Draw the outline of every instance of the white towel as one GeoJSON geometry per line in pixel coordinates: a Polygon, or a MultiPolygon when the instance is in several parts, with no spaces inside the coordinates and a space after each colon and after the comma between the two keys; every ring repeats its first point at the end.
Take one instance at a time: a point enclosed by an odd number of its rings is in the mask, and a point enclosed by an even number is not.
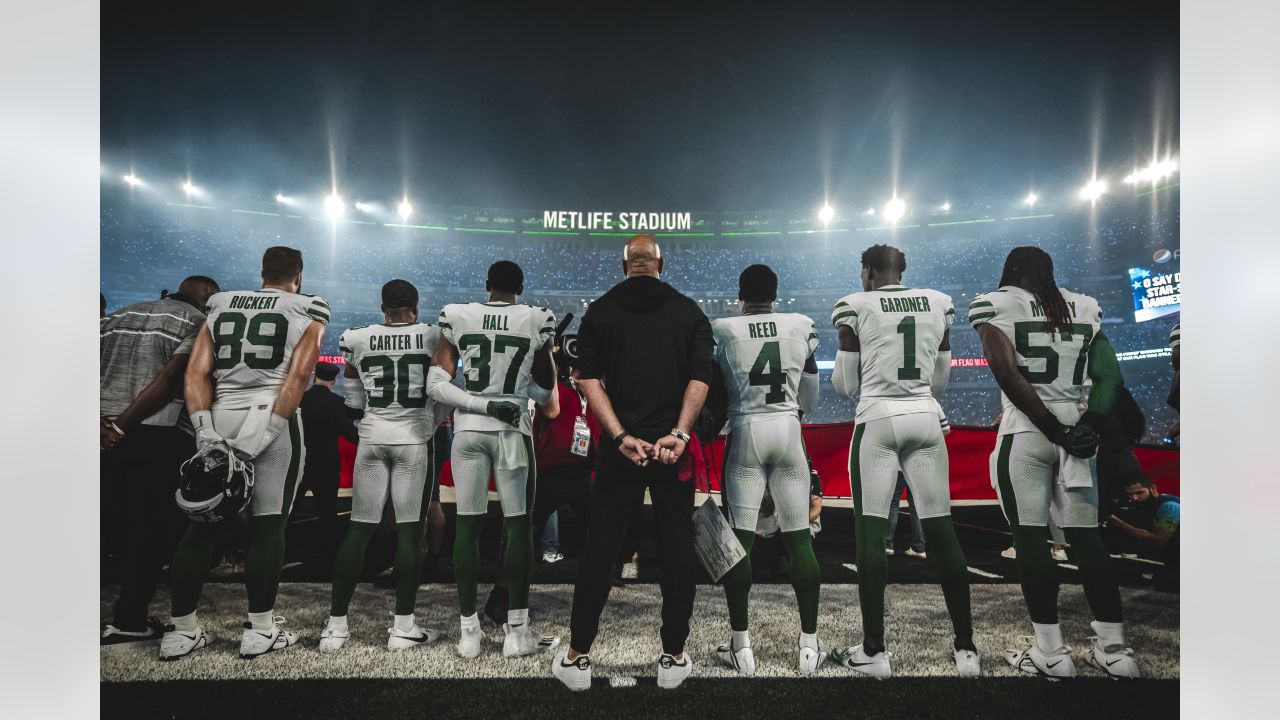
{"type": "Polygon", "coordinates": [[[1064,488],[1083,488],[1092,487],[1094,483],[1089,461],[1087,458],[1076,457],[1067,452],[1065,448],[1057,447],[1059,468],[1058,481],[1064,488]]]}
{"type": "Polygon", "coordinates": [[[234,448],[243,453],[250,451],[257,439],[261,437],[268,424],[273,405],[269,403],[260,403],[246,409],[246,414],[243,421],[235,432],[234,437],[226,436],[227,442],[234,448]]]}
{"type": "Polygon", "coordinates": [[[523,469],[529,466],[533,459],[525,457],[526,450],[524,441],[525,437],[522,432],[515,430],[499,430],[498,435],[498,456],[495,463],[495,470],[509,471],[523,469]]]}

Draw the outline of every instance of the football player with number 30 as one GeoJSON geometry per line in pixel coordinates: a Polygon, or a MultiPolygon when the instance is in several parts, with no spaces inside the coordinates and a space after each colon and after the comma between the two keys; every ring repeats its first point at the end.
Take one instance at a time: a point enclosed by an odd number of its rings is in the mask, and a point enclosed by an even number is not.
{"type": "MultiPolygon", "coordinates": [[[[185,376],[185,397],[195,431],[198,454],[215,447],[230,447],[238,456],[252,460],[254,477],[250,508],[254,528],[245,565],[248,611],[240,646],[240,658],[251,658],[294,645],[297,635],[280,629],[274,607],[284,557],[285,531],[305,457],[298,405],[310,379],[330,311],[321,297],[300,294],[303,265],[301,252],[284,246],[267,248],[262,261],[262,290],[219,292],[209,299],[206,323],[197,336],[185,376]]],[[[218,537],[233,523],[225,520],[214,523],[192,522],[177,549],[171,566],[172,618],[159,650],[161,660],[176,660],[206,645],[209,637],[197,621],[196,610],[218,537]]]]}
{"type": "Polygon", "coordinates": [[[1051,516],[1062,530],[1077,559],[1087,601],[1096,618],[1092,626],[1097,635],[1085,661],[1114,677],[1139,677],[1139,668],[1125,642],[1121,600],[1098,526],[1098,488],[1087,459],[1095,454],[1100,432],[1123,382],[1114,350],[1101,329],[1101,310],[1095,298],[1057,288],[1050,256],[1038,247],[1017,247],[1007,255],[998,290],[976,296],[969,306],[969,321],[979,333],[985,356],[1002,392],[1003,411],[992,461],[993,482],[1012,531],[1018,573],[1035,635],[1020,638],[1020,647],[1006,652],[1006,659],[1021,671],[1048,677],[1072,677],[1076,672],[1070,649],[1063,641],[1057,618],[1057,567],[1045,549],[1049,539],[1047,524],[1051,516]]]}

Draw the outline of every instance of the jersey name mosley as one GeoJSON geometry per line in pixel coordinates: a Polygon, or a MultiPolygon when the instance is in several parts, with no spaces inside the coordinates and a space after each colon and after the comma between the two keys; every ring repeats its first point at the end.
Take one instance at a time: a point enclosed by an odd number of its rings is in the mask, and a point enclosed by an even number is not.
{"type": "MultiPolygon", "coordinates": [[[[1045,315],[1042,305],[1037,301],[1033,300],[1030,302],[1032,317],[1044,317],[1045,315]]],[[[1071,316],[1076,317],[1077,316],[1076,307],[1076,303],[1073,301],[1067,301],[1071,316]]]]}

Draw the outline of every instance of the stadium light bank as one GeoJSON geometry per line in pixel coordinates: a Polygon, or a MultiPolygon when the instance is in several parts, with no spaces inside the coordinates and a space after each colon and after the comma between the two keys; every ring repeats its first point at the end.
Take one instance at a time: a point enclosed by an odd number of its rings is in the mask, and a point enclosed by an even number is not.
{"type": "Polygon", "coordinates": [[[335,194],[326,197],[324,203],[324,208],[327,215],[334,221],[341,217],[345,210],[345,206],[342,198],[335,194]]]}

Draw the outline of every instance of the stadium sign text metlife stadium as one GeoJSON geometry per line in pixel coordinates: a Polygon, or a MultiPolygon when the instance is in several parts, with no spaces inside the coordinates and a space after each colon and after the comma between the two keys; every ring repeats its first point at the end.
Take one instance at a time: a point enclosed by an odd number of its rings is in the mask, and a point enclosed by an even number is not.
{"type": "Polygon", "coordinates": [[[611,212],[543,211],[543,228],[550,230],[625,231],[671,231],[688,230],[692,228],[691,213],[687,212],[625,212],[617,213],[611,212]]]}

